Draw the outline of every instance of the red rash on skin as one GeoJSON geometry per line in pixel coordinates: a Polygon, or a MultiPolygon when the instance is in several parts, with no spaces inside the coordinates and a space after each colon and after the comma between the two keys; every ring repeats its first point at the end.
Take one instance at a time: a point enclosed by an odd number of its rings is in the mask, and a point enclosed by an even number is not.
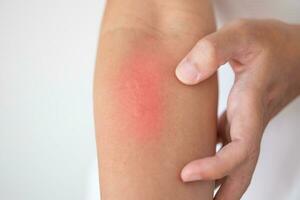
{"type": "Polygon", "coordinates": [[[155,56],[143,55],[136,53],[129,56],[121,67],[121,70],[119,74],[119,81],[120,85],[117,90],[117,99],[121,113],[121,118],[122,122],[120,122],[125,128],[124,132],[140,138],[147,139],[158,136],[161,131],[162,125],[162,116],[163,112],[162,97],[162,75],[158,72],[160,67],[155,56]]]}

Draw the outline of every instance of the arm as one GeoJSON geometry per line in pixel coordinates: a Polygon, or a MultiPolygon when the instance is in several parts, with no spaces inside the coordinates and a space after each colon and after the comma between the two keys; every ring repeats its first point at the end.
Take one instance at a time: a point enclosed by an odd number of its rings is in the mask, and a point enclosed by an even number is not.
{"type": "Polygon", "coordinates": [[[115,0],[108,1],[102,26],[95,74],[94,95],[96,129],[100,176],[101,194],[102,200],[142,200],[164,199],[181,200],[186,199],[195,200],[200,198],[205,199],[212,199],[214,184],[210,181],[206,182],[185,184],[180,179],[180,170],[189,160],[215,154],[216,126],[217,86],[216,75],[196,87],[187,87],[180,83],[176,78],[173,71],[180,60],[191,48],[197,39],[213,31],[215,27],[211,7],[207,0],[176,0],[165,1],[115,0]]]}

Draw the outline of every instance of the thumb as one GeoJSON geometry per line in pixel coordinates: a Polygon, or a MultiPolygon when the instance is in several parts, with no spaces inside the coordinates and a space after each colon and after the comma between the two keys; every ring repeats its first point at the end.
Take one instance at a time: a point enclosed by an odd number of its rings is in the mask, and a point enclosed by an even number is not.
{"type": "Polygon", "coordinates": [[[245,40],[239,32],[237,27],[234,23],[233,25],[229,25],[222,28],[218,31],[206,36],[197,42],[197,43],[184,59],[179,64],[176,69],[176,75],[179,80],[183,83],[189,85],[193,85],[198,83],[208,78],[214,74],[220,65],[224,64],[231,59],[234,59],[235,56],[240,54],[240,53],[245,46],[245,40]]]}

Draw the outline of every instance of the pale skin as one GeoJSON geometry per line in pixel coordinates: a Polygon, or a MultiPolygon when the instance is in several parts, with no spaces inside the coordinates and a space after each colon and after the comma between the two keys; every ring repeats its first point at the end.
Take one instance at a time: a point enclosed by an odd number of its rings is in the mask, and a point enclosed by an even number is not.
{"type": "Polygon", "coordinates": [[[210,34],[199,40],[195,46],[177,67],[176,74],[180,81],[189,85],[195,85],[210,77],[222,64],[229,62],[235,74],[235,81],[229,96],[226,112],[222,116],[219,121],[218,133],[224,145],[222,149],[214,156],[193,161],[186,165],[180,174],[184,182],[204,180],[220,180],[221,187],[216,196],[215,200],[237,200],[241,198],[250,183],[259,155],[261,139],[265,128],[271,119],[300,94],[300,25],[293,25],[274,20],[247,20],[243,19],[230,23],[214,33],[210,34]]]}

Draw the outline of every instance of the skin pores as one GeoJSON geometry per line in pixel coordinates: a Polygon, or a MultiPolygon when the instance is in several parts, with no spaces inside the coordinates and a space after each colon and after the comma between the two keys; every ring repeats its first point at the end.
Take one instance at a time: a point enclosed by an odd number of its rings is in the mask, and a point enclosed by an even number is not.
{"type": "Polygon", "coordinates": [[[161,65],[156,56],[144,53],[134,52],[124,60],[118,75],[118,85],[115,89],[114,93],[116,100],[116,105],[119,110],[118,116],[121,124],[122,124],[124,134],[128,134],[132,137],[135,137],[142,140],[152,139],[159,136],[162,128],[163,105],[162,90],[163,90],[162,83],[162,73],[159,73],[161,65]]]}

